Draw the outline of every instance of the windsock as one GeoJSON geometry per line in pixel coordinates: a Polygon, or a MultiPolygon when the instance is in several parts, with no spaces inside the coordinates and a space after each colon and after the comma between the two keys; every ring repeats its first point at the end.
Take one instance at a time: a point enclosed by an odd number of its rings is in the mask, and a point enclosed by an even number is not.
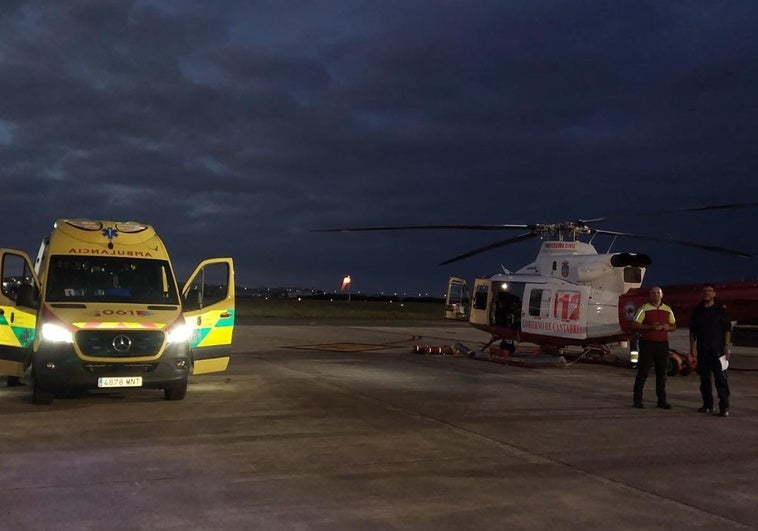
{"type": "Polygon", "coordinates": [[[351,277],[348,275],[344,277],[340,290],[341,291],[343,291],[349,287],[351,283],[351,277]]]}

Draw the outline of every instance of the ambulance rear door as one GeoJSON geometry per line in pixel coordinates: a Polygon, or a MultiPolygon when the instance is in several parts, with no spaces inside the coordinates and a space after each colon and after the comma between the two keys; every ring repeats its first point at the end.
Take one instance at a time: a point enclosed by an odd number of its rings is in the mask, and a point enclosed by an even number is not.
{"type": "Polygon", "coordinates": [[[0,291],[0,374],[21,377],[30,358],[35,335],[39,294],[39,283],[27,254],[21,251],[10,249],[0,249],[0,277],[2,281],[2,287],[0,291]]]}
{"type": "Polygon", "coordinates": [[[235,289],[233,263],[233,258],[214,258],[205,260],[198,265],[182,289],[183,312],[186,323],[192,331],[189,342],[193,363],[193,375],[225,371],[230,360],[232,338],[235,316],[235,289]]]}

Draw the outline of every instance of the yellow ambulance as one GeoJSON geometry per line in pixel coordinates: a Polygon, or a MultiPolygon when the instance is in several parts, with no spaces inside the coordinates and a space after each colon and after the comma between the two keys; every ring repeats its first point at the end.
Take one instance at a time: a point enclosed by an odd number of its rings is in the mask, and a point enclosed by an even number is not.
{"type": "Polygon", "coordinates": [[[130,388],[162,389],[166,400],[181,400],[186,395],[189,375],[225,371],[230,358],[235,312],[233,258],[203,259],[180,289],[165,245],[152,226],[143,223],[80,219],[58,219],[49,237],[43,240],[34,264],[25,252],[12,249],[0,249],[0,374],[31,380],[33,403],[50,404],[55,396],[71,396],[86,390],[98,389],[107,390],[130,388]]]}

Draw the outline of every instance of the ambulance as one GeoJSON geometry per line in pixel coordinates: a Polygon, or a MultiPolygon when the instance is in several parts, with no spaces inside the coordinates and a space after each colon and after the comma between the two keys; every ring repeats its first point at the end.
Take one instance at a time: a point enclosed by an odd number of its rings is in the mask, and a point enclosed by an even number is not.
{"type": "Polygon", "coordinates": [[[29,381],[32,387],[32,403],[51,404],[55,396],[74,396],[86,390],[160,389],[166,400],[180,400],[185,397],[190,375],[225,371],[229,363],[235,314],[233,258],[214,258],[201,261],[185,283],[178,284],[165,245],[152,226],[138,222],[79,219],[58,219],[49,237],[43,239],[35,262],[23,251],[0,248],[0,374],[29,381]]]}

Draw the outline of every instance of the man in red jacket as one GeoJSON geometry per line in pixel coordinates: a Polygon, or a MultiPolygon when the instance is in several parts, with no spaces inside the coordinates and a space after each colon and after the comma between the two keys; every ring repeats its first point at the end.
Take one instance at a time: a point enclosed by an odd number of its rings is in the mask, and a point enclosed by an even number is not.
{"type": "Polygon", "coordinates": [[[671,405],[666,401],[666,373],[668,364],[669,352],[668,333],[676,330],[676,323],[673,311],[670,307],[662,302],[663,293],[661,288],[657,286],[651,289],[649,293],[650,300],[638,308],[633,319],[633,326],[640,334],[640,338],[638,368],[633,391],[633,407],[638,408],[645,408],[642,399],[644,386],[651,366],[655,366],[656,382],[657,408],[671,409],[671,405]]]}

